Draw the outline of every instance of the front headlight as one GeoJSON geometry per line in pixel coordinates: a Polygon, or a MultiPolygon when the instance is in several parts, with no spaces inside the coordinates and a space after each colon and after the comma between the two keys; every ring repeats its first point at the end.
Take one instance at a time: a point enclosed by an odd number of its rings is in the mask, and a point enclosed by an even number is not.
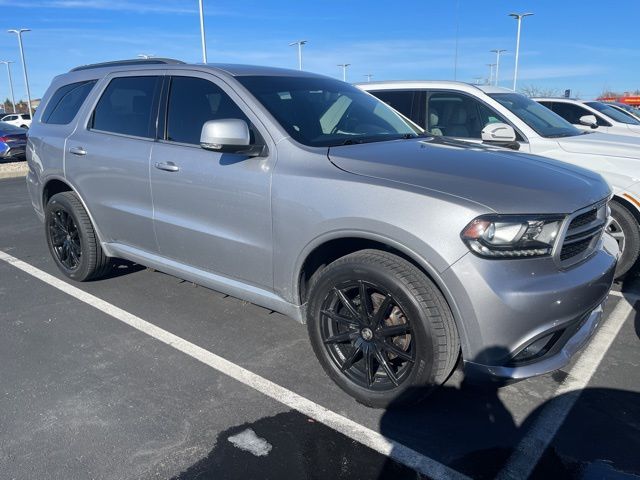
{"type": "Polygon", "coordinates": [[[473,252],[481,256],[491,258],[508,258],[546,256],[551,254],[561,227],[564,217],[560,216],[483,215],[470,222],[461,233],[461,238],[473,252]]]}

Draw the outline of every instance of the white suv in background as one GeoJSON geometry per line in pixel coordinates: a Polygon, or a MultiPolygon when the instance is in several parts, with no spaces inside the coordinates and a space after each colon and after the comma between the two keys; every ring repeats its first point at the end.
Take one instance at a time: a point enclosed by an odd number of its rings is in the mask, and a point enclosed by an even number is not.
{"type": "Polygon", "coordinates": [[[5,115],[0,118],[0,121],[19,127],[24,128],[29,128],[31,125],[31,116],[27,113],[23,114],[17,113],[5,115]]]}
{"type": "Polygon", "coordinates": [[[589,131],[594,130],[601,132],[620,135],[640,136],[640,120],[629,113],[623,112],[603,102],[593,101],[586,101],[564,98],[534,98],[534,100],[548,108],[578,128],[589,131]]]}
{"type": "Polygon", "coordinates": [[[628,272],[638,260],[640,249],[640,138],[600,133],[596,130],[584,131],[578,129],[547,108],[525,96],[504,88],[489,86],[477,86],[453,81],[393,81],[358,84],[358,87],[381,99],[422,127],[431,135],[508,147],[524,152],[537,154],[588,168],[601,174],[610,184],[614,192],[612,207],[612,220],[607,229],[617,241],[623,253],[616,272],[618,278],[628,272]]]}

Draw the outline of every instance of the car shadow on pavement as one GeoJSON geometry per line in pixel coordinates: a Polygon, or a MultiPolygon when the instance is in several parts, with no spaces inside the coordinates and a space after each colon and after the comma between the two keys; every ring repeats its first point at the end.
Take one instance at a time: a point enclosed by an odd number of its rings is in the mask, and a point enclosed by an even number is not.
{"type": "MultiPolygon", "coordinates": [[[[409,407],[393,403],[384,411],[380,421],[380,432],[386,437],[453,469],[476,479],[493,479],[501,470],[519,443],[545,408],[552,402],[576,401],[549,448],[544,453],[531,478],[576,478],[640,478],[623,473],[640,474],[640,398],[639,392],[601,388],[589,388],[579,392],[573,392],[545,401],[521,422],[516,423],[512,414],[501,399],[499,385],[476,386],[469,383],[460,375],[461,381],[448,382],[416,405],[409,407]]],[[[386,457],[318,422],[296,411],[289,411],[231,428],[218,434],[215,446],[206,457],[187,468],[173,479],[184,480],[216,478],[233,479],[406,479],[427,478],[393,460],[394,454],[386,457]],[[244,448],[233,443],[240,433],[269,446],[259,454],[251,453],[251,445],[244,448]]],[[[421,395],[428,392],[414,390],[408,393],[421,395]]],[[[372,415],[379,415],[378,411],[371,409],[372,415]]]]}
{"type": "Polygon", "coordinates": [[[112,266],[109,270],[105,275],[100,277],[98,280],[106,280],[116,278],[134,273],[140,271],[147,269],[145,266],[128,261],[127,260],[114,258],[112,261],[112,266]]]}

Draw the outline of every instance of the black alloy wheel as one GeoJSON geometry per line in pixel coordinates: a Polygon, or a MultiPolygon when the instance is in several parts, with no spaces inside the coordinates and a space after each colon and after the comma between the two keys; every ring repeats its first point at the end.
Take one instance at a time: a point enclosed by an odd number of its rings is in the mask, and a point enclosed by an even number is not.
{"type": "Polygon", "coordinates": [[[59,207],[53,209],[52,213],[49,217],[48,222],[49,235],[51,240],[52,249],[57,259],[64,268],[70,271],[76,271],[80,265],[82,254],[82,248],[79,230],[73,218],[64,208],[59,207]]]}
{"type": "Polygon", "coordinates": [[[398,305],[397,299],[381,285],[361,280],[346,283],[332,289],[326,297],[321,310],[322,323],[320,328],[322,340],[332,361],[352,382],[364,388],[381,391],[393,389],[398,386],[408,377],[415,362],[415,345],[412,341],[412,330],[410,320],[398,305]]]}

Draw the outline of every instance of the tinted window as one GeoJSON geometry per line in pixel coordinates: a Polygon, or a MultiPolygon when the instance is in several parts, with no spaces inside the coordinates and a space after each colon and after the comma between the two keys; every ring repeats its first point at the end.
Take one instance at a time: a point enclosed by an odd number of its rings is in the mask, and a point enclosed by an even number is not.
{"type": "Polygon", "coordinates": [[[93,115],[92,128],[98,130],[141,137],[155,138],[155,115],[154,100],[159,84],[159,77],[151,76],[143,77],[123,77],[113,79],[105,90],[96,107],[93,115]]]}
{"type": "Polygon", "coordinates": [[[401,117],[384,103],[353,86],[341,81],[320,77],[254,76],[241,76],[237,78],[272,115],[294,140],[309,146],[326,146],[389,140],[417,136],[418,132],[401,117]]]}
{"type": "Polygon", "coordinates": [[[97,81],[96,79],[90,81],[68,84],[58,89],[53,95],[47,105],[42,117],[43,123],[56,124],[67,124],[71,122],[77,113],[86,98],[97,81]]]}
{"type": "Polygon", "coordinates": [[[548,108],[552,108],[552,110],[570,123],[576,125],[580,124],[580,117],[587,115],[594,115],[584,108],[575,104],[559,102],[550,102],[549,104],[545,104],[548,108]]]}
{"type": "Polygon", "coordinates": [[[412,120],[418,123],[417,112],[413,111],[414,91],[392,91],[382,90],[384,91],[369,92],[396,110],[412,120]]]}
{"type": "Polygon", "coordinates": [[[598,102],[589,102],[586,104],[607,116],[616,121],[621,123],[633,125],[640,125],[640,121],[634,117],[630,114],[621,111],[611,106],[604,103],[598,102]]]}
{"type": "Polygon", "coordinates": [[[24,119],[30,120],[31,118],[30,114],[23,114],[22,117],[24,119]]]}
{"type": "Polygon", "coordinates": [[[558,115],[545,106],[543,102],[539,103],[521,94],[515,93],[498,93],[489,95],[523,121],[536,132],[543,137],[551,138],[575,136],[582,134],[582,132],[558,115]]]}
{"type": "Polygon", "coordinates": [[[169,95],[166,134],[166,139],[182,143],[199,144],[202,127],[206,121],[217,119],[241,119],[250,124],[248,119],[233,100],[219,87],[208,80],[190,77],[172,77],[169,95]]]}

